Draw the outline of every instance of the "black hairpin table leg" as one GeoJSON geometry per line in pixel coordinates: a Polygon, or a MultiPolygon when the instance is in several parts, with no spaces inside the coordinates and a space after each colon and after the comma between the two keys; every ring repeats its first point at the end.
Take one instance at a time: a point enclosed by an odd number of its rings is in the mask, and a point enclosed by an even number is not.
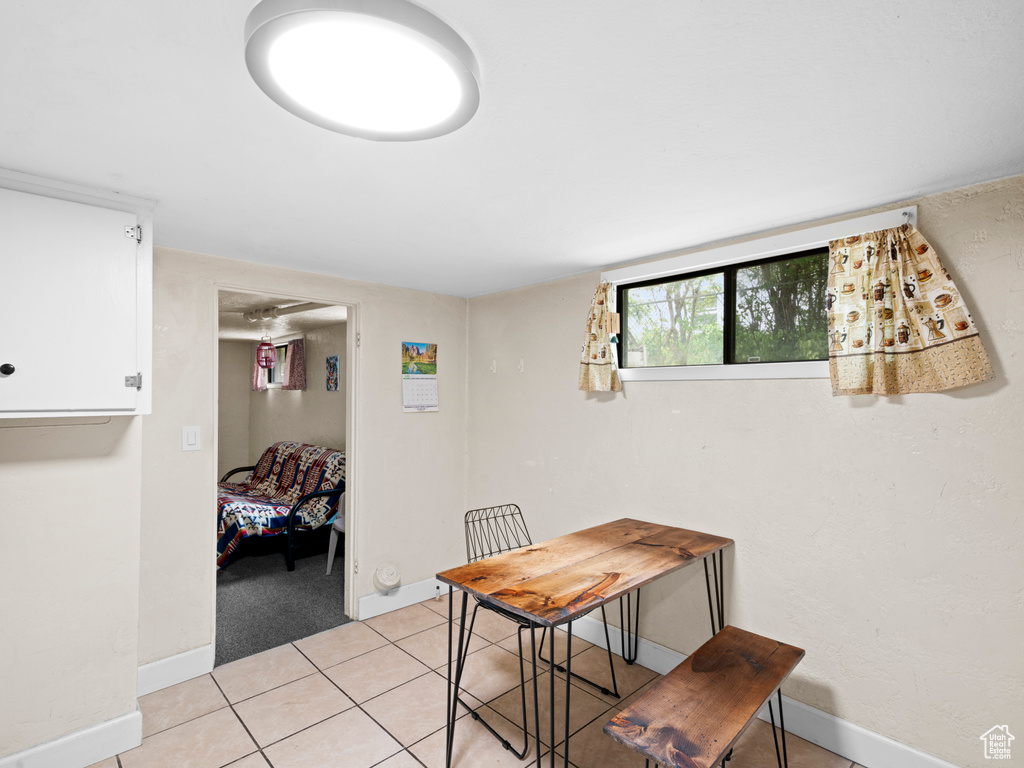
{"type": "Polygon", "coordinates": [[[620,638],[622,658],[628,666],[636,662],[638,651],[638,636],[640,601],[640,588],[636,590],[635,611],[633,607],[633,593],[628,593],[619,599],[620,615],[620,638]]]}
{"type": "MultiPolygon", "coordinates": [[[[556,663],[552,664],[551,660],[540,655],[540,661],[553,666],[555,670],[568,675],[594,688],[604,695],[619,698],[613,658],[613,654],[606,615],[605,606],[601,605],[601,609],[611,681],[611,689],[582,675],[567,671],[567,666],[556,663]]],[[[546,628],[542,631],[541,642],[541,647],[543,650],[546,628]]]]}
{"type": "Polygon", "coordinates": [[[447,692],[446,747],[446,768],[451,768],[455,725],[459,700],[458,693],[465,661],[464,647],[465,635],[465,623],[467,610],[468,594],[463,590],[462,595],[461,618],[459,624],[459,634],[456,657],[455,674],[453,680],[452,671],[453,633],[452,629],[453,615],[453,589],[450,585],[449,590],[448,652],[447,678],[448,682],[447,692]]]}
{"type": "Polygon", "coordinates": [[[782,698],[781,689],[778,689],[778,696],[779,718],[779,729],[781,733],[782,750],[780,755],[779,744],[779,740],[776,732],[774,715],[770,698],[769,700],[769,711],[773,732],[773,736],[777,758],[779,768],[788,768],[788,755],[786,749],[786,745],[782,698]]]}
{"type": "Polygon", "coordinates": [[[724,595],[725,591],[724,574],[723,549],[704,559],[704,567],[709,609],[713,636],[725,626],[724,613],[724,595]],[[710,558],[713,572],[709,572],[708,562],[710,558]],[[714,598],[712,594],[712,580],[714,585],[714,598]]]}

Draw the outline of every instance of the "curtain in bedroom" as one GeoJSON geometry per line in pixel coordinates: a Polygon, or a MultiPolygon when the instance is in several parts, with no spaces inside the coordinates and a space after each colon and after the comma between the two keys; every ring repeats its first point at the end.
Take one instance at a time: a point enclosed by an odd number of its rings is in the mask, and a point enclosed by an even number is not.
{"type": "Polygon", "coordinates": [[[992,366],[965,301],[933,248],[910,223],[891,229],[830,241],[830,263],[827,300],[829,360],[833,395],[879,394],[886,395],[942,391],[992,379],[992,366]]]}
{"type": "Polygon", "coordinates": [[[251,391],[264,391],[268,390],[267,383],[268,378],[267,374],[267,370],[259,366],[254,357],[251,391]]]}
{"type": "Polygon", "coordinates": [[[295,339],[288,342],[285,364],[285,368],[282,389],[287,390],[306,390],[306,368],[303,339],[295,339]]]}

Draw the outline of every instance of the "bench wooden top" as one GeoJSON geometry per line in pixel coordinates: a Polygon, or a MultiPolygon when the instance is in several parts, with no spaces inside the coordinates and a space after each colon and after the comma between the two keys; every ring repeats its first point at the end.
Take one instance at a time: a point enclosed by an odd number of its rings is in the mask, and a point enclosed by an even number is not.
{"type": "Polygon", "coordinates": [[[804,650],[730,626],[726,627],[648,690],[645,694],[606,724],[604,731],[614,739],[660,765],[675,768],[712,768],[720,764],[764,704],[774,693],[804,655],[804,650]]]}
{"type": "Polygon", "coordinates": [[[656,579],[703,558],[733,543],[731,539],[680,528],[626,518],[597,526],[438,573],[439,580],[546,626],[553,626],[567,622],[656,579]]]}

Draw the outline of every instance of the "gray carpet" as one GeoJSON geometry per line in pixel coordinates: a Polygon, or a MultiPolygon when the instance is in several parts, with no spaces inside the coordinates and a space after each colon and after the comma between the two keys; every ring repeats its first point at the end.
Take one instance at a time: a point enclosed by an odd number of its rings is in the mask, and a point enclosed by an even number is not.
{"type": "Polygon", "coordinates": [[[344,577],[343,538],[339,543],[339,550],[330,576],[326,575],[326,554],[329,531],[327,527],[302,538],[308,544],[297,554],[294,572],[287,572],[281,546],[283,537],[261,540],[254,537],[243,542],[234,558],[217,573],[216,614],[216,646],[215,665],[220,665],[339,626],[349,621],[344,614],[344,577]]]}

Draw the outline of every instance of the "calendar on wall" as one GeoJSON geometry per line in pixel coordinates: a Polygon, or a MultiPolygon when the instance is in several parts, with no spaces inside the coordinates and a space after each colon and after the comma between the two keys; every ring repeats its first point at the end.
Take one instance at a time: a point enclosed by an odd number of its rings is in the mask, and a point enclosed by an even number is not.
{"type": "Polygon", "coordinates": [[[404,413],[412,413],[438,411],[437,364],[437,344],[402,342],[402,393],[404,413]]]}

